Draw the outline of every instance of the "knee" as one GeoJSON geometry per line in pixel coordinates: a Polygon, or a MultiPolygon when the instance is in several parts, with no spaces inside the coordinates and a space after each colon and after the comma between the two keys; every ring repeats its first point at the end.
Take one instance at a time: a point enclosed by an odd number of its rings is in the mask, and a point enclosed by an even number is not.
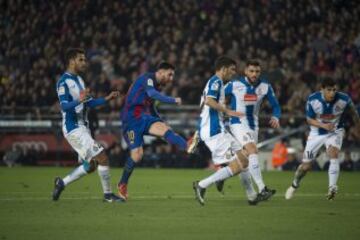
{"type": "Polygon", "coordinates": [[[337,159],[339,154],[339,150],[337,148],[330,146],[327,151],[327,153],[331,160],[332,159],[337,159]]]}
{"type": "Polygon", "coordinates": [[[243,151],[237,152],[237,157],[239,160],[242,166],[243,169],[248,168],[249,164],[249,158],[248,158],[251,153],[249,153],[246,149],[244,150],[245,149],[241,150],[243,151]]]}
{"type": "Polygon", "coordinates": [[[84,162],[83,164],[84,168],[87,173],[91,173],[95,171],[97,166],[96,161],[92,160],[89,162],[84,162]]]}
{"type": "Polygon", "coordinates": [[[102,152],[93,158],[94,162],[98,163],[100,165],[104,166],[108,166],[109,164],[108,158],[105,152],[103,150],[102,152]]]}
{"type": "Polygon", "coordinates": [[[249,162],[247,158],[242,152],[238,151],[236,154],[236,158],[235,159],[232,163],[233,163],[232,165],[234,169],[234,174],[241,172],[242,170],[247,168],[249,164],[249,162]]]}
{"type": "Polygon", "coordinates": [[[256,154],[258,152],[257,149],[256,145],[253,143],[250,143],[248,144],[245,145],[246,152],[247,150],[248,155],[252,154],[256,154]]]}
{"type": "Polygon", "coordinates": [[[131,151],[130,155],[132,159],[134,162],[138,162],[141,161],[141,160],[143,156],[143,150],[141,149],[137,149],[139,150],[135,150],[131,151]]]}
{"type": "Polygon", "coordinates": [[[307,171],[311,170],[311,162],[305,162],[307,163],[303,163],[302,162],[301,167],[303,171],[307,171]]]}

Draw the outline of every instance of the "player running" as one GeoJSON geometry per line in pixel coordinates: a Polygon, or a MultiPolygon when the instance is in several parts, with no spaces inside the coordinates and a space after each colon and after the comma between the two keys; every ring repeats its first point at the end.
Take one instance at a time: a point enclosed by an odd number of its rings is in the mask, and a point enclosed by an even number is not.
{"type": "Polygon", "coordinates": [[[354,123],[357,127],[358,132],[360,129],[360,123],[359,116],[350,97],[347,94],[337,91],[337,83],[331,78],[324,78],[321,84],[321,91],[315,92],[309,96],[306,105],[306,112],[307,122],[310,126],[310,132],[303,155],[302,164],[300,164],[295,173],[294,179],[291,186],[287,190],[285,194],[285,199],[291,199],[294,195],[295,191],[299,188],[301,180],[311,168],[311,161],[315,160],[317,154],[321,147],[325,145],[326,149],[326,152],[330,159],[330,163],[328,171],[328,177],[329,181],[327,199],[329,200],[333,200],[338,190],[337,182],[340,170],[339,161],[339,152],[341,148],[343,139],[345,133],[344,126],[344,111],[349,110],[352,115],[354,123]]]}
{"type": "Polygon", "coordinates": [[[165,62],[159,64],[155,73],[149,72],[142,75],[136,79],[128,91],[125,99],[125,103],[121,113],[122,126],[125,139],[130,150],[130,155],[125,164],[123,173],[118,185],[118,191],[120,196],[125,199],[128,199],[127,184],[136,164],[143,158],[143,139],[144,135],[151,135],[164,138],[169,143],[178,146],[179,149],[184,150],[186,149],[187,145],[186,141],[172,130],[167,124],[165,124],[159,116],[154,106],[154,99],[164,103],[180,105],[182,103],[181,98],[175,98],[163,95],[159,91],[163,87],[173,81],[175,68],[172,64],[165,62]]]}
{"type": "MultiPolygon", "coordinates": [[[[258,159],[258,150],[256,145],[258,141],[259,122],[258,118],[260,107],[265,97],[271,105],[273,112],[269,123],[272,128],[280,128],[279,120],[281,112],[280,106],[277,100],[272,87],[267,81],[260,77],[261,73],[261,68],[259,60],[249,60],[246,62],[245,77],[241,77],[230,82],[225,87],[225,96],[230,99],[230,106],[231,110],[246,113],[242,116],[238,117],[230,117],[230,128],[231,132],[236,139],[246,151],[249,161],[249,171],[258,188],[259,194],[259,198],[262,200],[268,200],[271,196],[275,194],[276,190],[269,189],[264,183],[261,172],[258,159]]],[[[222,186],[221,181],[217,186],[222,186]]]]}
{"type": "Polygon", "coordinates": [[[68,142],[77,153],[82,164],[64,178],[55,177],[55,185],[52,196],[53,201],[57,201],[65,187],[76,180],[87,174],[92,172],[97,168],[100,178],[104,194],[104,201],[109,202],[121,202],[124,200],[112,193],[110,181],[110,172],[108,158],[103,147],[96,142],[90,135],[89,124],[87,118],[87,112],[88,108],[93,108],[104,104],[112,99],[118,97],[119,93],[114,91],[104,98],[93,99],[89,94],[89,89],[86,89],[83,79],[80,76],[86,69],[87,64],[84,50],[75,48],[71,48],[66,51],[65,57],[67,66],[66,71],[57,82],[56,88],[60,103],[63,120],[62,123],[62,130],[64,135],[68,142]]]}
{"type": "MultiPolygon", "coordinates": [[[[258,203],[257,195],[251,183],[251,177],[248,171],[248,161],[241,149],[242,148],[232,135],[225,130],[223,120],[223,113],[233,117],[238,117],[244,114],[234,111],[225,107],[225,102],[224,83],[228,82],[233,77],[236,72],[236,61],[226,57],[222,57],[216,60],[215,66],[216,74],[210,78],[205,87],[200,105],[201,105],[200,126],[199,133],[201,140],[203,140],[212,154],[212,160],[216,165],[228,164],[207,178],[193,183],[193,187],[196,198],[202,206],[205,202],[204,198],[206,189],[212,184],[226,179],[237,174],[241,173],[243,182],[250,205],[254,205],[258,203]]],[[[191,144],[188,150],[191,153],[191,144]]],[[[198,141],[195,138],[193,142],[198,141]]]]}

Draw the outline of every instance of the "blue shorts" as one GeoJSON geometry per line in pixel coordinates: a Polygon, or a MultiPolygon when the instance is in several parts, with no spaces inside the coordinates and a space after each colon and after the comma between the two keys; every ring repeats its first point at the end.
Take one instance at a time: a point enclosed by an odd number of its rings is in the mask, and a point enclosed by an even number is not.
{"type": "Polygon", "coordinates": [[[153,116],[149,115],[144,115],[139,119],[135,119],[131,121],[124,123],[123,128],[123,134],[128,146],[129,146],[130,150],[143,146],[144,140],[143,141],[143,136],[149,134],[149,130],[152,124],[156,122],[162,122],[162,120],[158,117],[153,116]]]}

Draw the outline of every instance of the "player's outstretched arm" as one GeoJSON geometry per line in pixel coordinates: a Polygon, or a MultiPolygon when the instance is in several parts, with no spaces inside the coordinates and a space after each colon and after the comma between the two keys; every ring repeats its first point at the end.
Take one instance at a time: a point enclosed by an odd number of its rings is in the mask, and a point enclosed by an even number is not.
{"type": "Polygon", "coordinates": [[[322,128],[328,131],[334,131],[335,129],[335,125],[332,123],[323,123],[315,119],[311,118],[307,118],[307,123],[312,126],[319,127],[317,128],[322,128]]]}
{"type": "Polygon", "coordinates": [[[279,103],[275,95],[273,88],[270,86],[269,85],[269,89],[266,96],[272,108],[272,116],[278,119],[280,119],[281,113],[281,108],[279,103]]]}
{"type": "Polygon", "coordinates": [[[214,98],[210,97],[206,97],[205,104],[214,109],[220,112],[222,112],[230,116],[236,117],[240,117],[245,115],[244,114],[240,112],[233,111],[218,103],[214,98]]]}
{"type": "Polygon", "coordinates": [[[85,102],[90,98],[89,91],[90,90],[86,89],[81,92],[80,91],[80,95],[79,99],[74,100],[69,102],[64,99],[60,98],[61,102],[60,101],[60,105],[63,111],[66,111],[74,108],[81,103],[85,102]]]}
{"type": "Polygon", "coordinates": [[[120,95],[119,91],[112,91],[110,94],[105,97],[103,97],[95,99],[91,99],[87,102],[85,103],[91,108],[92,108],[103,105],[107,102],[118,97],[120,95]]]}
{"type": "Polygon", "coordinates": [[[159,101],[164,103],[175,104],[181,105],[181,98],[175,98],[164,95],[159,92],[153,88],[148,88],[146,91],[147,95],[151,98],[159,101]]]}
{"type": "Polygon", "coordinates": [[[360,123],[360,118],[358,113],[353,103],[351,102],[349,106],[349,108],[351,115],[353,119],[354,124],[359,125],[360,123]]]}
{"type": "Polygon", "coordinates": [[[357,133],[360,137],[360,118],[358,113],[353,103],[351,102],[349,106],[349,108],[352,118],[357,130],[357,133]]]}

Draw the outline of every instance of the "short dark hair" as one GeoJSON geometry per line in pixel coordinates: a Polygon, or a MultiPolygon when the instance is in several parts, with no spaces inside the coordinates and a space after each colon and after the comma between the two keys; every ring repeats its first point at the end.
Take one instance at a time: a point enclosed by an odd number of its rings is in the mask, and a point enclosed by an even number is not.
{"type": "Polygon", "coordinates": [[[246,61],[246,67],[251,66],[257,66],[261,67],[261,64],[259,60],[257,59],[250,59],[246,61]]]}
{"type": "Polygon", "coordinates": [[[157,70],[162,70],[160,69],[166,70],[170,69],[175,70],[175,66],[172,64],[168,62],[162,62],[157,65],[157,70]]]}
{"type": "Polygon", "coordinates": [[[321,82],[321,86],[322,88],[335,86],[337,83],[333,78],[329,77],[326,77],[322,79],[321,82]]]}
{"type": "Polygon", "coordinates": [[[81,48],[68,48],[65,53],[65,64],[68,65],[71,59],[73,59],[79,54],[85,54],[85,50],[81,48]]]}
{"type": "Polygon", "coordinates": [[[227,68],[233,65],[237,66],[236,65],[236,61],[230,58],[225,56],[222,56],[218,58],[215,63],[215,70],[217,71],[224,67],[227,68]]]}

